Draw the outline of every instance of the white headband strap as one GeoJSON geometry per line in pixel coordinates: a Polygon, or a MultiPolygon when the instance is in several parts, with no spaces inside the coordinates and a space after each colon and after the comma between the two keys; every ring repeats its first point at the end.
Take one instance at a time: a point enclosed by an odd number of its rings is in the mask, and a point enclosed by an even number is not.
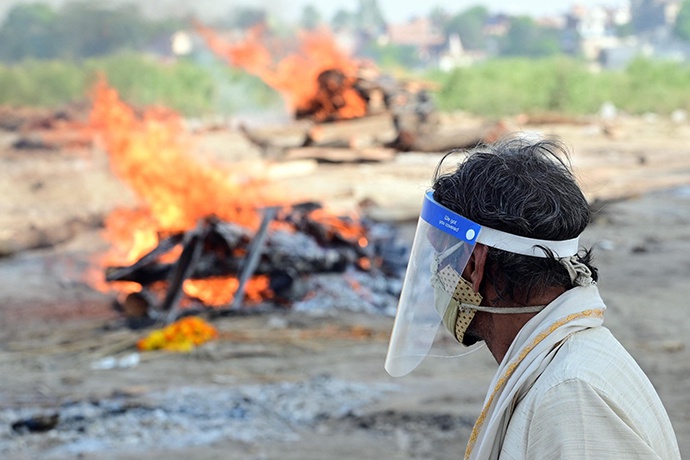
{"type": "Polygon", "coordinates": [[[544,258],[548,257],[540,247],[546,248],[553,252],[556,258],[561,258],[573,256],[577,254],[579,246],[579,237],[574,238],[569,240],[557,241],[534,239],[515,235],[498,230],[482,226],[476,241],[487,246],[513,253],[529,256],[544,258]]]}

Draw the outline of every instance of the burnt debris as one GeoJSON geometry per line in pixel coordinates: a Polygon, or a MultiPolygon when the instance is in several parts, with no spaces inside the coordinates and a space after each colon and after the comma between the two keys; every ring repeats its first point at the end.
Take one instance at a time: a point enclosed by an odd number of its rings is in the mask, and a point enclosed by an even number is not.
{"type": "MultiPolygon", "coordinates": [[[[314,295],[311,288],[319,284],[310,281],[311,277],[328,274],[343,274],[354,271],[364,273],[373,279],[370,284],[395,299],[407,262],[407,247],[399,241],[396,230],[391,225],[326,214],[318,203],[304,203],[294,206],[264,208],[260,228],[253,232],[241,226],[212,217],[201,220],[196,227],[186,232],[160,236],[158,246],[130,266],[112,266],[106,268],[106,281],[114,283],[125,281],[137,283],[142,288],[118,301],[117,308],[133,321],[132,325],[146,325],[157,321],[168,323],[189,312],[204,310],[216,313],[233,313],[290,307],[292,303],[314,295]],[[203,301],[185,293],[183,287],[186,280],[199,280],[233,276],[239,282],[227,284],[231,300],[224,305],[205,305],[203,301]],[[245,291],[250,280],[258,276],[266,277],[268,281],[264,297],[258,302],[248,299],[245,291]],[[177,252],[179,256],[171,261],[170,255],[177,252]]],[[[344,282],[343,287],[353,289],[353,283],[344,282]]]]}

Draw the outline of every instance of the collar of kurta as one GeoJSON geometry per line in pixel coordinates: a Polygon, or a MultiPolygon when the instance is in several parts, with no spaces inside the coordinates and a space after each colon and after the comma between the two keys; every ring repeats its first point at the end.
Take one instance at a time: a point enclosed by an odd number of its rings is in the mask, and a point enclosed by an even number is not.
{"type": "Polygon", "coordinates": [[[497,459],[515,401],[523,395],[550,363],[561,344],[572,334],[585,329],[600,326],[603,322],[604,312],[606,308],[600,296],[596,285],[591,285],[572,288],[554,300],[542,311],[525,324],[511,344],[492,381],[481,412],[473,428],[465,454],[465,459],[497,459]]]}

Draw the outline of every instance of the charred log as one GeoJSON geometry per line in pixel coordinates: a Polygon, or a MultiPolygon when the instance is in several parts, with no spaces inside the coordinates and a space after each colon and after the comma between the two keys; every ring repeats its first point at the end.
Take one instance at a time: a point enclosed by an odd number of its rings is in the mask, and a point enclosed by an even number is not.
{"type": "MultiPolygon", "coordinates": [[[[317,235],[322,242],[328,241],[341,247],[325,248],[320,246],[315,236],[277,231],[268,236],[265,244],[261,252],[253,274],[264,275],[274,272],[290,270],[300,274],[307,274],[321,272],[341,272],[363,255],[350,242],[336,236],[330,235],[324,230],[318,230],[318,224],[313,223],[304,223],[304,228],[317,235]]],[[[230,258],[224,257],[225,252],[214,250],[214,246],[205,245],[206,249],[199,257],[187,278],[198,279],[241,274],[243,261],[241,257],[234,256],[230,258]]],[[[107,281],[132,281],[145,286],[158,281],[166,281],[175,269],[176,264],[155,262],[151,263],[137,263],[128,267],[112,267],[107,270],[107,281]]],[[[206,241],[210,239],[207,234],[206,241]]]]}
{"type": "MultiPolygon", "coordinates": [[[[105,278],[107,282],[118,281],[134,281],[128,278],[133,273],[137,272],[145,267],[149,267],[155,264],[155,262],[159,257],[168,252],[182,242],[183,234],[177,234],[160,240],[156,248],[143,256],[137,262],[132,265],[124,267],[107,267],[105,278]]],[[[154,281],[154,280],[141,284],[148,284],[154,281]]],[[[158,280],[165,279],[165,274],[164,276],[158,280]]]]}
{"type": "Polygon", "coordinates": [[[203,222],[193,230],[185,234],[182,253],[172,269],[168,281],[168,289],[165,297],[163,301],[157,309],[168,313],[166,322],[173,322],[177,315],[177,309],[178,303],[182,295],[182,286],[184,282],[192,273],[202,253],[203,245],[204,240],[209,230],[209,226],[207,222],[203,222]]]}
{"type": "Polygon", "coordinates": [[[244,298],[244,291],[246,284],[255,271],[266,239],[269,224],[275,217],[278,209],[274,207],[265,209],[260,227],[248,248],[246,257],[243,262],[242,269],[237,290],[234,296],[232,307],[234,309],[241,308],[244,298]]]}
{"type": "Polygon", "coordinates": [[[275,270],[269,274],[270,283],[269,287],[274,294],[274,300],[278,303],[289,303],[303,298],[308,293],[308,289],[304,280],[304,276],[289,268],[284,270],[275,270]]]}
{"type": "MultiPolygon", "coordinates": [[[[201,220],[196,228],[185,233],[162,236],[159,245],[130,267],[110,267],[107,272],[108,281],[131,281],[141,284],[142,290],[138,293],[129,295],[117,305],[134,327],[142,327],[154,320],[169,322],[179,317],[184,281],[224,277],[234,277],[239,279],[232,304],[215,310],[232,312],[243,310],[244,289],[251,277],[259,275],[267,276],[271,295],[271,303],[275,306],[287,305],[304,297],[308,293],[309,278],[312,274],[341,273],[353,269],[400,277],[404,268],[405,256],[394,243],[394,234],[380,229],[369,232],[369,225],[354,218],[333,216],[322,211],[320,204],[310,202],[282,208],[266,208],[260,229],[254,234],[239,226],[213,218],[201,220]],[[163,262],[170,251],[182,246],[181,256],[173,263],[163,262]],[[273,220],[280,223],[274,227],[268,226],[273,220]],[[390,256],[394,261],[385,261],[390,256]]],[[[190,298],[192,305],[200,306],[190,298]]]]}

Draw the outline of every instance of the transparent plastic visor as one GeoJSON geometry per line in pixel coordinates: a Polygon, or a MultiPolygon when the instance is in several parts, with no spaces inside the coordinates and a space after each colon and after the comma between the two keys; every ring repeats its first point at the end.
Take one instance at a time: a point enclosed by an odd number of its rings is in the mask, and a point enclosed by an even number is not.
{"type": "Polygon", "coordinates": [[[384,366],[389,374],[396,377],[406,375],[417,367],[427,356],[446,357],[457,357],[468,353],[457,354],[458,344],[449,332],[439,329],[443,316],[452,305],[451,299],[454,289],[452,281],[461,275],[477,242],[506,251],[536,257],[548,257],[544,247],[558,257],[569,257],[577,254],[579,242],[578,238],[562,241],[550,241],[522,237],[482,226],[448,209],[434,200],[432,191],[428,191],[425,195],[413,243],[384,366]],[[455,278],[446,276],[451,271],[455,278]]]}
{"type": "MultiPolygon", "coordinates": [[[[441,312],[450,302],[450,294],[439,288],[440,283],[434,278],[442,266],[451,266],[457,273],[462,273],[476,243],[476,239],[481,227],[475,223],[449,210],[436,202],[429,191],[425,197],[412,248],[391,337],[385,365],[387,372],[393,376],[406,375],[419,365],[429,353],[437,337],[447,338],[451,336],[438,330],[441,323],[441,312]]],[[[433,353],[440,356],[457,355],[457,349],[445,347],[433,353]]]]}

